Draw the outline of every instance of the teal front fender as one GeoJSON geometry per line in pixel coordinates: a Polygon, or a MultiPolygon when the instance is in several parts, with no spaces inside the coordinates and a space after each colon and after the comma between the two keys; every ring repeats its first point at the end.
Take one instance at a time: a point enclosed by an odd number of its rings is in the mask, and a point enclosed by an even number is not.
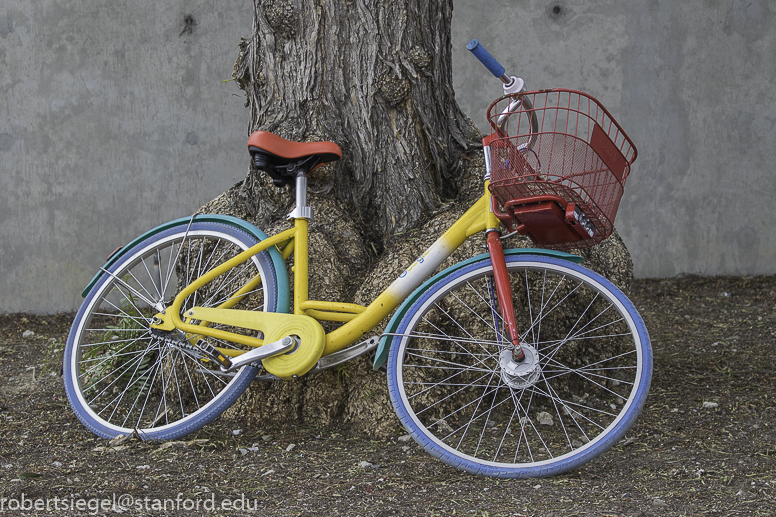
{"type": "MultiPolygon", "coordinates": [[[[440,279],[463,267],[476,262],[490,259],[489,254],[483,253],[472,258],[458,263],[433,276],[416,289],[398,308],[386,327],[380,339],[373,363],[373,369],[376,370],[383,366],[386,362],[394,334],[400,322],[404,317],[409,309],[428,287],[440,279]]],[[[504,256],[521,255],[538,255],[564,259],[578,264],[585,260],[580,256],[559,251],[536,248],[518,248],[504,250],[504,256]]]]}

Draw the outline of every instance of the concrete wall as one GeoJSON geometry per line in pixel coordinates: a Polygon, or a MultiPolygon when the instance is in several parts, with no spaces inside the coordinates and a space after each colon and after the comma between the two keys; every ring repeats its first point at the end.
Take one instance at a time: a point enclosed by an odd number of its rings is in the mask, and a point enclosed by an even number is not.
{"type": "MultiPolygon", "coordinates": [[[[245,142],[248,113],[234,83],[220,83],[230,77],[240,37],[251,33],[252,0],[175,0],[110,2],[106,0],[3,0],[0,13],[0,312],[25,311],[48,312],[76,309],[80,291],[108,253],[146,229],[171,218],[185,216],[242,178],[247,166],[245,142]]],[[[639,150],[616,224],[632,253],[638,277],[670,276],[683,272],[712,275],[776,273],[776,234],[769,217],[776,180],[766,159],[774,144],[776,53],[773,0],[554,0],[456,0],[453,23],[455,86],[460,105],[483,127],[486,105],[499,94],[499,84],[464,50],[469,38],[476,37],[515,74],[523,76],[531,88],[568,87],[587,91],[600,99],[628,131],[639,150]]]]}
{"type": "Polygon", "coordinates": [[[639,155],[632,170],[615,225],[631,251],[637,277],[669,277],[683,272],[707,275],[776,274],[776,231],[772,215],[776,181],[770,158],[776,144],[776,27],[774,23],[776,4],[773,0],[490,0],[486,2],[456,2],[454,14],[454,46],[455,91],[461,107],[481,124],[488,104],[499,92],[499,85],[465,49],[465,41],[476,36],[514,74],[521,75],[532,89],[564,87],[585,91],[596,97],[611,111],[637,145],[639,155]]]}
{"type": "Polygon", "coordinates": [[[108,254],[143,231],[172,218],[185,216],[244,177],[248,162],[246,146],[248,114],[238,88],[230,79],[240,37],[252,34],[252,0],[126,0],[4,0],[0,6],[0,260],[0,313],[15,311],[53,312],[78,308],[80,292],[108,254]]]}

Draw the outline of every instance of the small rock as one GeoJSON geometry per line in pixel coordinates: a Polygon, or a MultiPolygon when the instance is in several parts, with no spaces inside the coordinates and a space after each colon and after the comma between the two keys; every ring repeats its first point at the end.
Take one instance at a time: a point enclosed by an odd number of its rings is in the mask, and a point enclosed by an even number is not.
{"type": "Polygon", "coordinates": [[[367,461],[361,461],[359,465],[360,468],[364,469],[369,468],[373,468],[374,466],[374,465],[367,461]]]}
{"type": "Polygon", "coordinates": [[[35,334],[34,332],[30,330],[27,330],[23,332],[22,337],[24,338],[28,338],[34,336],[35,334]]]}
{"type": "Polygon", "coordinates": [[[168,441],[170,442],[165,442],[160,445],[157,450],[161,451],[169,448],[181,446],[186,446],[185,442],[181,441],[168,441]]]}
{"type": "Polygon", "coordinates": [[[702,407],[705,409],[711,409],[716,408],[720,405],[718,403],[714,402],[704,401],[702,407]]]}
{"type": "Polygon", "coordinates": [[[658,498],[656,498],[651,501],[652,506],[657,507],[663,507],[667,506],[667,503],[664,501],[658,498]]]}
{"type": "Polygon", "coordinates": [[[442,431],[449,434],[454,433],[455,431],[444,419],[440,419],[437,423],[438,428],[442,431]]]}
{"type": "Polygon", "coordinates": [[[62,463],[57,461],[56,461],[52,463],[53,466],[58,468],[61,467],[62,467],[62,463]]]}
{"type": "Polygon", "coordinates": [[[410,447],[408,446],[403,446],[401,451],[408,452],[410,451],[410,447]]]}
{"type": "Polygon", "coordinates": [[[407,442],[411,440],[411,436],[408,434],[406,435],[400,436],[398,439],[399,442],[407,442]]]}
{"type": "Polygon", "coordinates": [[[273,436],[271,435],[265,435],[261,437],[264,442],[268,442],[272,440],[273,438],[273,436]]]}
{"type": "Polygon", "coordinates": [[[141,470],[147,470],[151,468],[150,465],[139,465],[141,466],[137,466],[136,469],[141,470]]]}
{"type": "Polygon", "coordinates": [[[290,452],[295,448],[295,444],[292,443],[288,445],[286,449],[286,452],[290,452]]]}
{"type": "Polygon", "coordinates": [[[244,448],[240,448],[239,451],[242,456],[244,456],[248,454],[249,452],[248,450],[244,448]]]}
{"type": "Polygon", "coordinates": [[[545,425],[552,426],[553,424],[553,420],[551,415],[547,412],[540,412],[537,416],[537,420],[540,425],[545,425]]]}
{"type": "Polygon", "coordinates": [[[241,435],[242,431],[241,429],[236,429],[232,431],[232,434],[235,436],[241,435]]]}

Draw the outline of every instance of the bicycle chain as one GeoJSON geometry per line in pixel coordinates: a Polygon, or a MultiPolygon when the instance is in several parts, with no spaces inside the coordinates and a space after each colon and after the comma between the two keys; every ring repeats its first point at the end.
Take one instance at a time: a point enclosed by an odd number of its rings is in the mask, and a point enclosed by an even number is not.
{"type": "Polygon", "coordinates": [[[227,369],[232,366],[231,360],[226,356],[222,354],[214,347],[208,343],[205,343],[204,346],[198,346],[192,345],[186,338],[174,334],[162,335],[154,333],[164,345],[173,346],[191,354],[198,360],[206,359],[211,360],[220,365],[222,368],[227,369]]]}

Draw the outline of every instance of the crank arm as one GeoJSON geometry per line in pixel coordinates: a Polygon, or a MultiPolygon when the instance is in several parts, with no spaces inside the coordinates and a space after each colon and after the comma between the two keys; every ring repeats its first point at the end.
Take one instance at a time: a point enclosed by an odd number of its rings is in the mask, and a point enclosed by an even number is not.
{"type": "Polygon", "coordinates": [[[280,340],[253,349],[231,359],[231,365],[227,368],[220,368],[224,372],[230,372],[252,363],[262,360],[266,358],[290,351],[299,344],[294,338],[288,336],[280,340]]]}
{"type": "MultiPolygon", "coordinates": [[[[315,373],[325,370],[346,362],[360,355],[362,355],[375,349],[379,343],[379,336],[375,336],[358,344],[328,355],[320,359],[315,367],[308,372],[308,374],[315,373]]],[[[280,378],[272,374],[266,374],[255,377],[254,381],[269,381],[280,380],[280,378]]]]}
{"type": "Polygon", "coordinates": [[[374,336],[364,341],[339,351],[320,358],[315,367],[308,373],[315,373],[323,370],[328,369],[348,361],[358,356],[368,352],[376,348],[379,343],[379,336],[374,336]]]}

